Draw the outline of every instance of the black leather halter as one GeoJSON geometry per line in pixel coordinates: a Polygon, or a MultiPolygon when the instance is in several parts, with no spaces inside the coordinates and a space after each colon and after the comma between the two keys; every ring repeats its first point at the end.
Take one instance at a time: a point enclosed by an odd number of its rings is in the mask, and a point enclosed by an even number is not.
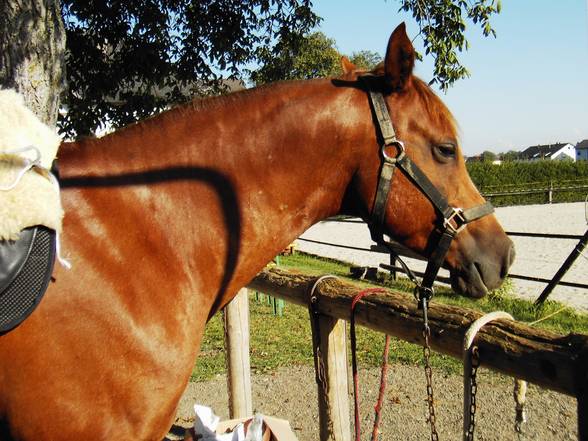
{"type": "Polygon", "coordinates": [[[489,202],[467,209],[453,207],[421,170],[406,154],[404,144],[397,139],[384,97],[382,93],[373,89],[372,77],[359,77],[367,87],[370,103],[377,123],[378,135],[381,146],[380,150],[382,161],[375,200],[372,210],[369,226],[372,238],[376,242],[388,248],[398,259],[417,286],[415,292],[420,307],[426,308],[428,302],[433,294],[433,284],[452,242],[455,237],[468,223],[492,213],[495,209],[489,202]],[[393,173],[396,168],[403,172],[432,203],[441,221],[439,228],[440,235],[437,245],[429,259],[423,279],[420,283],[393,249],[392,244],[384,239],[385,227],[386,207],[391,189],[393,173]],[[386,150],[390,147],[395,147],[398,154],[394,157],[390,156],[386,150]]]}

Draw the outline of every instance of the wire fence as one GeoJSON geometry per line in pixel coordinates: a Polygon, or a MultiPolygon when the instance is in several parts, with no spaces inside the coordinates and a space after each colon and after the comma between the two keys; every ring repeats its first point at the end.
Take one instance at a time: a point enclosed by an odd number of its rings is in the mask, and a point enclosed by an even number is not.
{"type": "MultiPolygon", "coordinates": [[[[566,234],[552,234],[529,232],[506,231],[506,235],[512,236],[560,240],[572,240],[579,241],[569,257],[563,263],[556,275],[551,279],[522,274],[509,274],[509,278],[546,284],[552,289],[548,292],[544,291],[539,297],[543,302],[555,285],[570,287],[575,288],[588,289],[588,284],[584,283],[562,281],[561,279],[578,255],[583,255],[582,253],[588,241],[588,229],[584,235],[566,234]]],[[[343,249],[390,255],[389,249],[375,245],[369,248],[334,243],[312,239],[298,238],[299,241],[343,249]]],[[[399,244],[394,244],[394,251],[400,256],[426,261],[424,257],[399,244]]],[[[365,224],[364,221],[344,216],[333,218],[326,221],[344,223],[365,224]]],[[[380,264],[380,267],[389,271],[394,274],[398,272],[405,273],[405,269],[394,264],[393,258],[390,264],[380,264]]],[[[450,284],[449,278],[444,276],[438,276],[436,280],[441,283],[450,284]]],[[[414,272],[418,276],[422,276],[422,273],[414,272]]]]}

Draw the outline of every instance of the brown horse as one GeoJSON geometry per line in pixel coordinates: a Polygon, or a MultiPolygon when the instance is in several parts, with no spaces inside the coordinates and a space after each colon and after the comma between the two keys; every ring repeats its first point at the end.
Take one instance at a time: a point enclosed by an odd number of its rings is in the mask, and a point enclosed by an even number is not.
{"type": "MultiPolygon", "coordinates": [[[[367,97],[348,63],[343,79],[288,82],[195,102],[100,138],[63,145],[59,159],[66,213],[62,248],[74,267],[69,271],[56,267],[53,282],[37,310],[22,325],[0,337],[0,440],[161,440],[172,423],[176,406],[190,376],[207,320],[233,297],[268,261],[315,222],[343,211],[366,215],[373,203],[380,162],[378,139],[367,97]]],[[[448,110],[426,85],[411,74],[415,53],[402,25],[391,35],[384,64],[375,74],[381,76],[395,128],[409,155],[454,206],[471,207],[483,201],[468,177],[457,143],[455,124],[448,110]]],[[[492,215],[469,224],[453,242],[444,265],[453,273],[456,289],[477,297],[501,284],[512,258],[512,244],[492,215]]],[[[401,174],[396,172],[386,212],[386,230],[397,240],[419,253],[430,254],[428,239],[439,221],[429,201],[401,174]]]]}

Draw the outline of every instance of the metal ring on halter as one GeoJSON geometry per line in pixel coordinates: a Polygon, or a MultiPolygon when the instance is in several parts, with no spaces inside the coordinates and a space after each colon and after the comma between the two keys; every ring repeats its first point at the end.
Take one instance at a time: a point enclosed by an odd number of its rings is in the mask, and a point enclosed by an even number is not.
{"type": "Polygon", "coordinates": [[[405,147],[403,142],[399,140],[395,140],[389,143],[384,143],[381,148],[381,152],[384,160],[391,163],[394,163],[401,160],[405,155],[405,147]],[[391,156],[386,152],[386,148],[391,146],[395,146],[398,150],[397,156],[391,156]]]}

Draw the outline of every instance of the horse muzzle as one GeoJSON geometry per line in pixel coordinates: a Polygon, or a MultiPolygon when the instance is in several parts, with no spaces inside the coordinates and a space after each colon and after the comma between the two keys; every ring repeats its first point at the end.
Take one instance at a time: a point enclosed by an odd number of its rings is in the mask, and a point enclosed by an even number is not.
{"type": "Polygon", "coordinates": [[[491,240],[491,244],[472,246],[463,253],[462,263],[455,266],[451,265],[450,272],[451,286],[455,292],[475,298],[480,298],[486,295],[488,292],[501,286],[508,274],[508,271],[515,258],[515,250],[514,245],[511,240],[502,233],[503,238],[491,240]]]}

